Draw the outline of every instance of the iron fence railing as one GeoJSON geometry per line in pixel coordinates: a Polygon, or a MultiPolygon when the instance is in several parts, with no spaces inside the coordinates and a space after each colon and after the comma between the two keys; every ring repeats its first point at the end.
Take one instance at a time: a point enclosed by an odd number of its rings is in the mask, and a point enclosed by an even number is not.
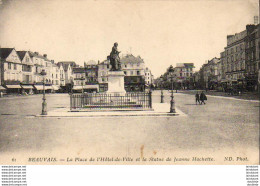
{"type": "Polygon", "coordinates": [[[152,93],[150,92],[129,92],[125,93],[87,93],[71,94],[70,97],[70,110],[87,109],[95,110],[108,109],[140,109],[151,109],[152,107],[152,93]]]}

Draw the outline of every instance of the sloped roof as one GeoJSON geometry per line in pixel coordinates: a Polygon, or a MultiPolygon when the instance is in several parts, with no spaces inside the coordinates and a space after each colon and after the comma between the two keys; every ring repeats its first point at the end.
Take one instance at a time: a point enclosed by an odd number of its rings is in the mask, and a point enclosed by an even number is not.
{"type": "Polygon", "coordinates": [[[77,66],[75,62],[73,61],[59,61],[61,62],[56,63],[60,65],[60,64],[64,65],[62,64],[67,64],[73,66],[71,67],[76,67],[77,66]]]}
{"type": "Polygon", "coordinates": [[[0,48],[0,55],[1,59],[6,59],[10,54],[14,48],[0,48]]]}
{"type": "Polygon", "coordinates": [[[62,62],[58,62],[57,65],[59,66],[63,66],[64,71],[67,71],[69,66],[74,67],[76,67],[77,66],[75,62],[73,61],[60,61],[62,62]]]}
{"type": "Polygon", "coordinates": [[[137,57],[136,57],[131,54],[129,54],[127,55],[123,57],[122,57],[120,61],[122,62],[120,63],[144,63],[143,59],[139,56],[137,57]]]}
{"type": "Polygon", "coordinates": [[[17,53],[21,61],[23,60],[26,53],[26,51],[17,51],[17,53]]]}
{"type": "Polygon", "coordinates": [[[73,73],[84,73],[85,72],[85,68],[83,67],[77,67],[72,69],[73,73]]]}

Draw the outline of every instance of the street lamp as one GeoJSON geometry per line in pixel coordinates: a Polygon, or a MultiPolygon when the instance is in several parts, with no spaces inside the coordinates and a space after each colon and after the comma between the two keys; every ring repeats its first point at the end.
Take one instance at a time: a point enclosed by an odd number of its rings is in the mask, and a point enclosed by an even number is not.
{"type": "Polygon", "coordinates": [[[169,73],[171,81],[171,94],[170,109],[170,113],[176,113],[175,109],[175,105],[173,93],[173,82],[174,74],[174,70],[172,66],[170,66],[169,71],[169,73]]]}
{"type": "Polygon", "coordinates": [[[163,90],[162,83],[163,85],[163,76],[161,74],[160,78],[161,84],[161,102],[159,103],[164,103],[164,99],[163,90]]]}
{"type": "Polygon", "coordinates": [[[40,74],[41,75],[43,76],[43,96],[42,101],[43,99],[42,106],[42,111],[41,115],[47,115],[47,104],[45,96],[45,77],[47,73],[46,73],[44,69],[43,69],[40,74]]]}

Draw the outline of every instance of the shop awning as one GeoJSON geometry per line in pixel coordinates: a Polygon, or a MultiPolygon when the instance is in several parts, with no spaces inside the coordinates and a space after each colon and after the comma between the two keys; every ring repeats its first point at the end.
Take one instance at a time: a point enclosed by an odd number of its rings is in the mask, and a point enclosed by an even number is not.
{"type": "Polygon", "coordinates": [[[0,90],[4,90],[6,89],[2,86],[0,86],[0,90]]]}
{"type": "Polygon", "coordinates": [[[85,84],[84,89],[97,89],[98,90],[99,89],[99,85],[86,85],[85,84]]]}
{"type": "Polygon", "coordinates": [[[84,85],[83,87],[79,85],[75,85],[77,86],[73,86],[73,90],[82,90],[82,88],[85,89],[95,89],[99,90],[99,85],[84,85]]]}
{"type": "Polygon", "coordinates": [[[43,90],[43,85],[34,85],[35,89],[39,90],[43,90]]]}
{"type": "MultiPolygon", "coordinates": [[[[43,90],[43,85],[34,85],[34,87],[38,90],[43,90]]],[[[51,90],[54,88],[50,85],[45,85],[45,90],[51,90]]]]}
{"type": "Polygon", "coordinates": [[[52,90],[54,88],[50,85],[45,85],[45,89],[48,90],[52,90]]]}
{"type": "MultiPolygon", "coordinates": [[[[82,90],[82,86],[73,86],[73,90],[82,90]]],[[[83,88],[84,90],[84,85],[83,88]]]]}
{"type": "Polygon", "coordinates": [[[22,87],[19,85],[7,85],[5,86],[9,89],[20,89],[22,87]]]}
{"type": "Polygon", "coordinates": [[[56,85],[52,85],[53,90],[59,90],[60,88],[60,87],[56,85]]]}
{"type": "Polygon", "coordinates": [[[34,89],[32,85],[22,85],[20,86],[24,89],[34,89]]]}

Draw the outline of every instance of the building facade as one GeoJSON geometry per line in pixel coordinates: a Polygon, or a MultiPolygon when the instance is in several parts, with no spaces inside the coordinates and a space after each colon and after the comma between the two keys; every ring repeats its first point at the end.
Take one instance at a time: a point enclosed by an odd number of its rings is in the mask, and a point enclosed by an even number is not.
{"type": "Polygon", "coordinates": [[[175,80],[174,80],[178,85],[179,88],[184,89],[192,88],[194,83],[193,82],[193,75],[194,71],[192,70],[196,67],[194,67],[194,63],[177,63],[175,69],[174,67],[175,80]]]}
{"type": "Polygon", "coordinates": [[[22,62],[17,52],[14,48],[0,48],[0,53],[1,73],[1,84],[6,88],[8,92],[13,93],[20,93],[22,88],[20,85],[23,79],[22,68],[22,62]]]}
{"type": "Polygon", "coordinates": [[[245,39],[245,49],[246,57],[245,55],[246,70],[246,74],[247,90],[257,90],[258,78],[258,73],[259,67],[258,63],[259,59],[257,59],[259,55],[257,57],[257,52],[258,52],[259,54],[259,49],[258,42],[257,44],[259,29],[258,31],[259,25],[247,25],[246,28],[247,35],[245,39]],[[257,50],[257,46],[258,47],[258,51],[257,50]]]}
{"type": "Polygon", "coordinates": [[[144,69],[145,84],[148,88],[149,86],[150,88],[153,83],[153,76],[150,69],[147,67],[144,69]]]}
{"type": "Polygon", "coordinates": [[[121,68],[125,75],[125,90],[128,91],[145,91],[145,64],[143,59],[139,56],[135,57],[135,56],[131,54],[127,54],[127,55],[122,57],[121,60],[121,68]]]}

